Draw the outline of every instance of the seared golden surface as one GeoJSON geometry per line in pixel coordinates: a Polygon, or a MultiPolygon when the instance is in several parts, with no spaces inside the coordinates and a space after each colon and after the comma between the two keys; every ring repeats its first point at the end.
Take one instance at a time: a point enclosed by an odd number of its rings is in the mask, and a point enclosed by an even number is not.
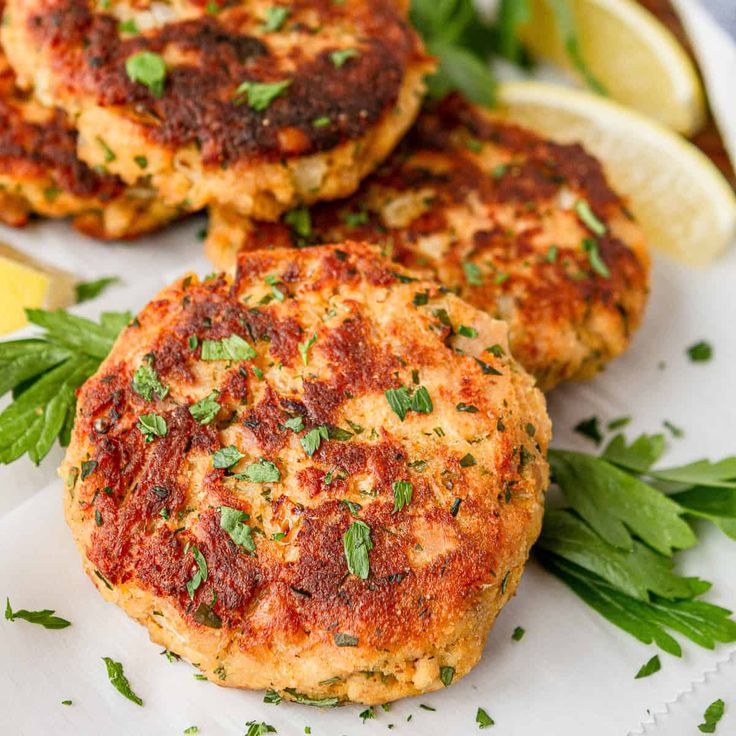
{"type": "Polygon", "coordinates": [[[33,213],[48,217],[71,217],[74,226],[89,236],[106,239],[131,238],[162,226],[178,215],[177,210],[158,202],[150,186],[127,187],[119,178],[96,171],[80,161],[76,154],[77,135],[67,117],[61,111],[45,108],[16,87],[14,75],[0,49],[0,220],[12,226],[24,226],[33,213]]]}
{"type": "Polygon", "coordinates": [[[201,282],[190,275],[161,292],[125,330],[95,376],[81,389],[72,441],[62,467],[66,513],[90,577],[102,594],[147,626],[153,640],[197,663],[210,680],[225,686],[276,689],[285,697],[378,703],[439,688],[465,675],[478,661],[495,616],[514,591],[531,546],[540,529],[550,426],[541,392],[509,354],[505,324],[384,259],[366,245],[351,244],[242,254],[236,279],[222,276],[201,282]],[[349,536],[363,533],[367,555],[348,564],[349,536]]]}
{"type": "Polygon", "coordinates": [[[179,0],[171,5],[147,1],[114,0],[104,5],[87,0],[9,0],[1,37],[21,83],[47,105],[58,105],[72,115],[79,132],[79,155],[89,165],[103,165],[132,185],[146,176],[168,204],[195,210],[211,202],[223,202],[246,214],[270,220],[295,204],[345,196],[389,153],[418,114],[424,75],[432,65],[407,19],[406,3],[393,0],[351,0],[348,4],[327,0],[294,0],[288,4],[266,0],[205,3],[200,0],[179,0]]]}
{"type": "Polygon", "coordinates": [[[640,229],[619,197],[608,186],[601,165],[578,145],[559,145],[490,116],[457,98],[451,98],[424,112],[402,145],[351,199],[313,207],[311,217],[290,215],[279,225],[250,222],[224,207],[212,207],[207,253],[218,268],[230,268],[238,250],[338,241],[351,238],[377,243],[398,262],[435,277],[473,305],[509,323],[512,352],[545,390],[562,381],[590,377],[612,358],[622,353],[640,322],[648,295],[649,260],[640,229]]]}

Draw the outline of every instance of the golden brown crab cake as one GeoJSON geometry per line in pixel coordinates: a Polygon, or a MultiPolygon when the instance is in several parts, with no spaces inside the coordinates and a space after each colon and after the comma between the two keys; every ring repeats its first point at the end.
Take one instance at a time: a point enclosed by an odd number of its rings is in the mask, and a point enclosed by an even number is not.
{"type": "Polygon", "coordinates": [[[463,676],[477,663],[496,615],[515,590],[530,548],[539,533],[548,471],[545,456],[551,429],[542,395],[508,351],[506,325],[385,259],[369,246],[349,243],[298,250],[292,248],[243,254],[236,277],[221,276],[200,282],[188,275],[160,293],[125,330],[98,371],[81,389],[72,440],[63,465],[66,514],[90,577],[102,594],[147,626],[153,640],[197,663],[210,680],[225,686],[274,689],[287,698],[333,704],[348,701],[378,703],[443,687],[463,676]]]}
{"type": "Polygon", "coordinates": [[[112,0],[103,7],[90,0],[10,0],[1,37],[18,76],[44,103],[60,106],[73,116],[79,132],[79,156],[91,165],[102,165],[132,184],[145,173],[168,204],[196,209],[211,202],[224,202],[253,217],[272,219],[295,204],[345,196],[389,153],[417,116],[424,87],[423,78],[433,65],[407,21],[407,3],[394,0],[352,0],[346,4],[325,0],[227,0],[180,0],[170,5],[149,1],[112,0]]]}
{"type": "Polygon", "coordinates": [[[162,226],[179,215],[177,209],[162,204],[151,187],[141,183],[134,187],[128,187],[117,177],[96,171],[80,161],[76,154],[77,135],[64,112],[44,107],[16,87],[14,75],[0,49],[0,221],[13,226],[24,226],[32,214],[55,218],[70,217],[74,226],[85,234],[102,239],[120,239],[131,238],[162,226]]]}
{"type": "Polygon", "coordinates": [[[425,111],[402,145],[352,198],[288,214],[280,224],[253,223],[223,207],[212,207],[207,245],[208,256],[220,268],[230,268],[239,250],[357,239],[377,243],[398,262],[433,276],[472,304],[509,323],[512,353],[545,390],[564,380],[590,377],[626,348],[632,333],[639,325],[648,296],[649,260],[642,233],[620,197],[609,187],[600,164],[578,145],[559,145],[494,117],[454,96],[425,111]]]}

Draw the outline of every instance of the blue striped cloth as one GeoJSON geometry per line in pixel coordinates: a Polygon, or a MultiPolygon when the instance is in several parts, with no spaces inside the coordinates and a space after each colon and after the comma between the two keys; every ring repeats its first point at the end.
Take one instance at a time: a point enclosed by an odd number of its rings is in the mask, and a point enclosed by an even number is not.
{"type": "Polygon", "coordinates": [[[707,8],[719,23],[723,27],[736,39],[736,0],[702,0],[703,5],[707,8]]]}

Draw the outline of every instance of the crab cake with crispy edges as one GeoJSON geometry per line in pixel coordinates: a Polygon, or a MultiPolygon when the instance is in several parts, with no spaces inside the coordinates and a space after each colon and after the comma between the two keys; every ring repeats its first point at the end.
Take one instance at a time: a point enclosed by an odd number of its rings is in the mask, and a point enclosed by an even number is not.
{"type": "Polygon", "coordinates": [[[454,96],[425,111],[402,145],[351,199],[289,214],[280,225],[251,222],[222,207],[212,208],[207,246],[208,257],[220,268],[230,268],[239,250],[357,239],[378,243],[397,261],[434,277],[475,306],[509,323],[512,353],[545,390],[564,380],[590,378],[607,362],[624,351],[642,318],[649,291],[649,258],[640,229],[621,198],[608,186],[601,164],[577,145],[560,145],[491,116],[454,96]]]}
{"type": "Polygon", "coordinates": [[[545,455],[551,429],[543,396],[508,351],[506,324],[383,258],[371,247],[350,242],[343,245],[243,253],[236,277],[183,278],[159,294],[123,332],[97,373],[81,388],[72,440],[62,467],[66,516],[81,551],[87,573],[100,592],[146,626],[153,640],[196,663],[215,684],[276,690],[285,698],[328,706],[344,702],[380,703],[440,688],[460,679],[478,662],[495,616],[514,592],[541,523],[548,470],[545,455]]]}
{"type": "Polygon", "coordinates": [[[183,0],[170,4],[112,0],[104,6],[88,0],[10,0],[1,37],[19,78],[44,104],[61,106],[72,116],[79,133],[79,156],[90,165],[103,165],[132,185],[146,175],[167,203],[195,210],[211,202],[223,202],[248,215],[270,220],[297,203],[347,196],[389,153],[416,117],[424,89],[423,76],[434,67],[407,19],[407,3],[390,0],[351,0],[347,4],[323,0],[205,2],[183,0]]]}
{"type": "Polygon", "coordinates": [[[0,49],[0,221],[12,226],[24,226],[33,214],[54,218],[71,217],[73,226],[87,235],[102,239],[128,239],[161,227],[180,214],[176,209],[162,204],[156,197],[155,191],[143,181],[130,188],[117,177],[94,170],[79,160],[76,154],[77,134],[62,111],[45,108],[16,87],[14,75],[0,49]]]}

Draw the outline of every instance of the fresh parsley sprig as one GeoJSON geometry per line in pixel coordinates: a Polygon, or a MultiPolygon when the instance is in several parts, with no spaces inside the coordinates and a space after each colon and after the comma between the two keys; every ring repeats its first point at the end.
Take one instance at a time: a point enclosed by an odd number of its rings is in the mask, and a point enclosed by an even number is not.
{"type": "Polygon", "coordinates": [[[714,463],[705,460],[674,468],[653,469],[665,449],[663,435],[642,435],[629,445],[622,434],[614,436],[599,457],[576,452],[552,450],[549,456],[554,478],[568,503],[568,508],[548,510],[536,553],[542,564],[602,616],[644,643],[654,643],[669,654],[681,656],[681,646],[668,630],[678,632],[702,647],[713,648],[717,642],[736,642],[736,622],[731,619],[731,611],[697,599],[712,586],[707,581],[678,575],[674,570],[674,553],[694,546],[698,541],[686,517],[696,516],[708,519],[736,539],[736,456],[714,463]]]}
{"type": "Polygon", "coordinates": [[[30,322],[42,328],[44,332],[37,337],[0,343],[0,396],[12,391],[14,401],[0,413],[0,463],[7,464],[27,453],[31,460],[37,464],[44,458],[58,438],[62,446],[68,445],[76,406],[75,392],[96,369],[109,352],[116,337],[132,316],[128,313],[102,313],[99,324],[71,314],[63,310],[49,311],[29,308],[26,312],[30,322]]]}

